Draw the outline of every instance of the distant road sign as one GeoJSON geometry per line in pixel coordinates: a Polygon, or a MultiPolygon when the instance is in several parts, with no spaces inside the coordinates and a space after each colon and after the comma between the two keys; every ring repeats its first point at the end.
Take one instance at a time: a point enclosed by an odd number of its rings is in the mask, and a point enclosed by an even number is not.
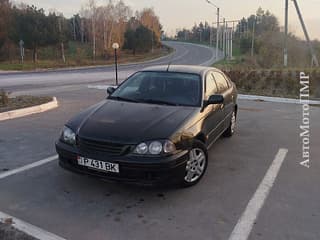
{"type": "Polygon", "coordinates": [[[25,62],[24,61],[24,41],[22,40],[19,41],[20,49],[21,59],[21,63],[25,62]]]}

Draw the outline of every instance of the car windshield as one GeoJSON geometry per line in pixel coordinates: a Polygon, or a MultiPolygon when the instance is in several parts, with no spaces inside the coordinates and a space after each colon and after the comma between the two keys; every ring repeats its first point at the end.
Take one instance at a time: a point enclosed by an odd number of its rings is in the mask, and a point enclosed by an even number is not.
{"type": "Polygon", "coordinates": [[[139,72],[128,78],[109,98],[122,101],[141,102],[152,104],[157,104],[181,106],[199,106],[201,98],[201,83],[200,76],[196,74],[167,72],[149,72],[139,72]]]}

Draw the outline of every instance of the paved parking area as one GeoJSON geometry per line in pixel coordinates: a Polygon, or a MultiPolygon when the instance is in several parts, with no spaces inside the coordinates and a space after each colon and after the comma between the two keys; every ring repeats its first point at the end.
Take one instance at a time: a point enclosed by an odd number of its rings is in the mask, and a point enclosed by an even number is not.
{"type": "MultiPolygon", "coordinates": [[[[312,107],[311,126],[311,169],[300,166],[301,157],[300,126],[301,116],[301,105],[248,101],[241,100],[238,121],[238,131],[232,139],[221,138],[209,151],[210,159],[207,174],[199,184],[189,189],[165,188],[148,188],[107,182],[67,172],[61,169],[55,161],[0,179],[0,212],[4,212],[33,225],[67,239],[169,239],[228,239],[268,170],[280,148],[289,149],[273,186],[254,224],[249,239],[312,239],[316,240],[320,239],[318,224],[320,220],[319,161],[320,151],[318,147],[318,140],[320,136],[320,108],[312,107]]],[[[60,107],[49,112],[0,123],[0,174],[55,155],[54,144],[64,123],[74,114],[105,97],[104,91],[82,87],[69,91],[61,89],[55,93],[60,102],[60,107]]]]}

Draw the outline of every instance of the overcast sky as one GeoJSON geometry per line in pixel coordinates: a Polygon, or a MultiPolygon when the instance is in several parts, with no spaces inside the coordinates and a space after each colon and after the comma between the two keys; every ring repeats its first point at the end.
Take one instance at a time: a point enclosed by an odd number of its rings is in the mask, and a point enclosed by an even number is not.
{"type": "MultiPolygon", "coordinates": [[[[153,7],[160,20],[164,27],[164,30],[170,35],[175,34],[176,29],[185,27],[188,28],[201,21],[215,22],[216,16],[216,11],[214,7],[205,2],[207,0],[123,0],[135,10],[139,10],[145,7],[153,7]]],[[[221,14],[228,20],[236,20],[254,13],[260,6],[264,9],[268,9],[280,19],[282,25],[284,21],[284,4],[285,0],[247,0],[243,1],[235,0],[210,0],[221,8],[221,14]]],[[[304,18],[311,38],[316,38],[320,39],[320,17],[319,13],[320,7],[320,0],[298,0],[304,18]]],[[[65,16],[69,17],[80,10],[81,6],[88,2],[85,0],[24,0],[23,2],[41,7],[46,10],[53,9],[63,12],[65,16]]],[[[294,6],[292,1],[289,1],[290,5],[290,16],[289,20],[290,26],[290,31],[302,37],[302,32],[294,6]]],[[[108,0],[98,0],[97,2],[100,4],[108,2],[108,0]]],[[[20,0],[15,1],[20,3],[20,0]]]]}

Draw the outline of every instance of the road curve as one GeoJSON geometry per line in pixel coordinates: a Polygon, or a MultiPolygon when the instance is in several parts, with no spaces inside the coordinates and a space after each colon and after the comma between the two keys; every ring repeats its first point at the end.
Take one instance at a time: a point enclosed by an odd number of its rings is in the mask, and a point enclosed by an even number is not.
{"type": "MultiPolygon", "coordinates": [[[[31,89],[53,87],[82,84],[103,82],[104,81],[110,81],[114,80],[114,66],[99,66],[97,67],[93,67],[74,69],[65,69],[34,72],[24,72],[0,73],[0,89],[4,89],[8,91],[21,91],[31,89]]],[[[215,49],[201,45],[186,43],[166,41],[165,44],[175,49],[175,52],[167,56],[141,63],[125,64],[119,66],[119,75],[120,79],[124,79],[134,72],[149,66],[167,64],[171,62],[173,64],[201,65],[206,65],[208,66],[215,62],[215,49]]]]}

